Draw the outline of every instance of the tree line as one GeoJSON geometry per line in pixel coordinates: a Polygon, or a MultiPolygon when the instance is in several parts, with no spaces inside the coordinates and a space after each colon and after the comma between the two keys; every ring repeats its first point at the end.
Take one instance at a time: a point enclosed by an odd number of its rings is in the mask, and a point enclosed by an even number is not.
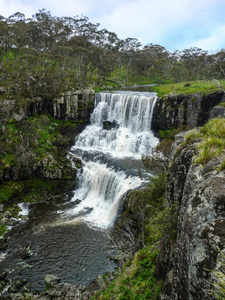
{"type": "Polygon", "coordinates": [[[150,83],[159,83],[186,81],[214,78],[219,79],[224,78],[225,72],[225,49],[213,54],[196,47],[180,51],[170,52],[162,46],[150,43],[144,46],[135,38],[119,39],[116,33],[103,29],[99,29],[100,24],[91,23],[87,16],[63,17],[55,17],[47,10],[41,9],[29,19],[23,13],[17,12],[7,18],[0,15],[0,91],[29,97],[40,96],[52,97],[63,91],[73,88],[97,87],[103,85],[107,78],[119,83],[126,84],[133,82],[137,83],[143,81],[150,83]]]}

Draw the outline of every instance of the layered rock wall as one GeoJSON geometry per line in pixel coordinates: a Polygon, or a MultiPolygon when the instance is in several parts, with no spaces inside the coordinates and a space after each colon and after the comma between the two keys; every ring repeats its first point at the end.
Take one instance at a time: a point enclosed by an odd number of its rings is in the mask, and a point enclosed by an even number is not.
{"type": "Polygon", "coordinates": [[[53,117],[57,119],[74,120],[72,119],[80,120],[84,120],[88,121],[91,113],[94,107],[95,92],[88,90],[84,91],[65,92],[57,98],[51,99],[46,99],[39,97],[37,97],[30,99],[17,100],[13,99],[8,99],[0,101],[0,114],[14,120],[19,121],[26,119],[31,116],[35,114],[39,115],[42,114],[49,114],[53,117]]]}
{"type": "Polygon", "coordinates": [[[216,92],[218,93],[205,94],[199,93],[187,95],[182,94],[159,97],[154,110],[153,119],[153,123],[152,125],[154,130],[163,130],[175,128],[185,125],[191,128],[201,126],[206,123],[209,119],[211,110],[223,100],[224,94],[223,92],[216,92]]]}
{"type": "MultiPolygon", "coordinates": [[[[222,263],[224,263],[225,243],[225,170],[220,171],[219,167],[222,158],[215,158],[210,160],[205,166],[197,165],[192,162],[192,157],[196,154],[195,145],[190,145],[183,147],[179,147],[172,161],[167,184],[166,199],[169,206],[176,205],[178,219],[177,226],[177,237],[173,245],[169,242],[165,245],[164,241],[158,261],[156,276],[166,279],[164,292],[161,299],[184,300],[209,300],[213,298],[208,291],[213,288],[209,282],[213,282],[214,278],[213,273],[209,271],[219,269],[224,272],[222,263]]],[[[179,138],[180,142],[183,140],[179,138]]]]}

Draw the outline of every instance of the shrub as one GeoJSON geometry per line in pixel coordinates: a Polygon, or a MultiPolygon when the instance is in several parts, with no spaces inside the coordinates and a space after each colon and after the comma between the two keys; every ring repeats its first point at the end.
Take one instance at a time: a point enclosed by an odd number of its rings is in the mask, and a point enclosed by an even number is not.
{"type": "MultiPolygon", "coordinates": [[[[198,130],[192,130],[185,138],[185,143],[189,143],[198,142],[196,146],[198,153],[194,158],[194,162],[198,164],[206,164],[210,160],[215,157],[221,156],[224,150],[225,146],[225,119],[220,118],[216,118],[210,120],[206,125],[198,130]]],[[[224,169],[224,161],[221,168],[224,169]]]]}

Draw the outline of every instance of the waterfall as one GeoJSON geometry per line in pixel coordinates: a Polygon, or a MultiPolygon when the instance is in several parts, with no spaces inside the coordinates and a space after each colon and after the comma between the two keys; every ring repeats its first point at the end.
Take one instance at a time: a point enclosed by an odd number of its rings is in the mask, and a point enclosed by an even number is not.
{"type": "Polygon", "coordinates": [[[75,144],[77,148],[93,150],[98,150],[102,152],[109,153],[115,157],[123,157],[128,156],[133,157],[135,156],[139,158],[141,154],[149,154],[153,146],[157,144],[158,140],[151,131],[151,123],[153,111],[153,108],[157,99],[156,95],[150,95],[150,93],[134,93],[125,92],[121,93],[99,93],[96,95],[95,108],[91,118],[91,126],[87,127],[78,137],[75,144]],[[106,120],[117,123],[120,128],[112,128],[112,130],[102,130],[103,124],[106,120]]]}
{"type": "Polygon", "coordinates": [[[91,117],[91,124],[76,138],[75,143],[71,150],[74,155],[82,159],[83,164],[83,168],[78,177],[78,186],[71,201],[76,203],[75,207],[68,210],[65,215],[70,219],[79,218],[97,227],[105,228],[113,224],[123,195],[130,189],[137,188],[145,181],[138,176],[138,172],[142,155],[151,154],[151,149],[158,143],[158,139],[154,136],[151,130],[151,124],[153,109],[157,99],[156,95],[152,93],[141,93],[121,92],[109,93],[105,92],[96,94],[95,104],[95,108],[91,117]],[[107,128],[103,127],[105,122],[107,128]]]}

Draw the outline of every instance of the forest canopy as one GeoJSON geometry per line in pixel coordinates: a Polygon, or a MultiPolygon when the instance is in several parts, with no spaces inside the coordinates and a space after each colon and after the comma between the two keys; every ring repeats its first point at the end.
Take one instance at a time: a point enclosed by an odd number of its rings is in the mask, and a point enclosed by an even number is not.
{"type": "Polygon", "coordinates": [[[41,9],[29,19],[23,13],[17,12],[7,18],[0,15],[0,94],[16,95],[23,97],[33,97],[38,96],[53,97],[66,90],[90,87],[94,88],[104,85],[108,79],[119,84],[142,83],[165,83],[196,80],[206,80],[214,78],[219,79],[224,78],[225,72],[225,49],[213,54],[199,48],[193,48],[176,51],[172,53],[162,46],[150,43],[144,46],[135,38],[118,39],[117,34],[106,29],[99,29],[100,24],[91,23],[87,16],[63,17],[55,17],[47,10],[41,9]]]}

